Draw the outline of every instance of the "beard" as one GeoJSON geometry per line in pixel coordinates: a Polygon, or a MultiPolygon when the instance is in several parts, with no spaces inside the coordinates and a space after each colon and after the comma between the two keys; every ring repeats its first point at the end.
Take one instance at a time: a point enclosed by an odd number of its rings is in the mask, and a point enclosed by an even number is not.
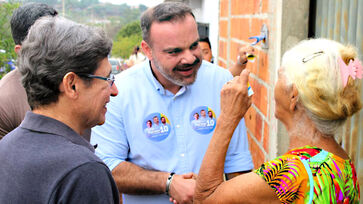
{"type": "Polygon", "coordinates": [[[157,59],[154,55],[153,57],[153,63],[162,76],[174,84],[180,86],[186,86],[194,83],[196,79],[198,71],[201,65],[202,60],[198,57],[197,56],[195,60],[193,63],[189,64],[183,64],[175,66],[171,71],[167,71],[170,69],[164,67],[157,59]],[[178,73],[178,71],[185,71],[190,70],[193,69],[193,73],[188,76],[185,76],[178,73]],[[189,79],[191,80],[186,80],[189,79]]]}

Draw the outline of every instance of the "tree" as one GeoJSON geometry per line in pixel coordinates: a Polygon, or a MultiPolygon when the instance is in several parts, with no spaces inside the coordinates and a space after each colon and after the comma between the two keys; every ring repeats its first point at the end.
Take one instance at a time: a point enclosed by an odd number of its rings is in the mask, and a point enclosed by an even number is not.
{"type": "Polygon", "coordinates": [[[0,57],[0,79],[8,72],[10,71],[11,67],[8,63],[17,56],[14,50],[15,43],[14,42],[12,38],[10,23],[10,21],[12,14],[15,9],[19,7],[19,3],[0,3],[0,57]]]}
{"type": "Polygon", "coordinates": [[[117,57],[128,58],[132,52],[134,47],[141,44],[142,38],[142,34],[140,26],[140,21],[136,21],[128,24],[123,27],[118,33],[115,38],[112,50],[112,56],[117,57]]]}

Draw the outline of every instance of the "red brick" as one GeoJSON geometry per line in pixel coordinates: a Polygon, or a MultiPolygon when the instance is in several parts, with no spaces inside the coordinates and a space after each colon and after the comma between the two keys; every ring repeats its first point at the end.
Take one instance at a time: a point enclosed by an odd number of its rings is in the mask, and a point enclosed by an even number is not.
{"type": "Polygon", "coordinates": [[[255,129],[255,138],[259,141],[261,141],[262,137],[262,126],[263,120],[260,114],[258,113],[256,114],[255,129]]]}
{"type": "Polygon", "coordinates": [[[257,81],[251,78],[250,79],[250,84],[254,92],[254,94],[252,98],[252,103],[263,113],[266,118],[268,118],[268,114],[267,116],[268,110],[268,89],[262,84],[261,84],[257,81]]]}
{"type": "Polygon", "coordinates": [[[255,131],[256,129],[256,114],[257,114],[256,110],[252,107],[250,107],[248,111],[246,113],[244,117],[245,121],[245,122],[247,129],[249,129],[253,135],[256,135],[255,131]]]}
{"type": "Polygon", "coordinates": [[[231,0],[231,14],[234,15],[240,15],[251,14],[255,11],[254,6],[255,8],[255,4],[254,1],[256,0],[242,0],[244,1],[238,0],[231,0]]]}
{"type": "Polygon", "coordinates": [[[219,43],[219,57],[224,58],[222,59],[227,60],[227,43],[223,41],[220,40],[219,43]]]}
{"type": "Polygon", "coordinates": [[[249,20],[246,18],[232,18],[231,21],[231,37],[234,38],[241,40],[248,40],[249,34],[249,20]]]}
{"type": "Polygon", "coordinates": [[[264,13],[268,13],[269,4],[269,0],[262,0],[262,11],[260,12],[264,13]]]}
{"type": "Polygon", "coordinates": [[[252,18],[251,27],[251,36],[259,36],[260,34],[261,28],[264,22],[266,25],[267,20],[256,18],[252,18]]]}
{"type": "Polygon", "coordinates": [[[248,135],[249,149],[250,150],[252,157],[254,166],[254,170],[255,169],[261,166],[260,165],[264,163],[265,159],[263,152],[261,150],[254,140],[252,139],[250,134],[248,133],[246,134],[248,135]]]}
{"type": "Polygon", "coordinates": [[[264,122],[264,135],[263,142],[263,146],[266,152],[269,152],[269,127],[268,123],[264,122]]]}
{"type": "Polygon", "coordinates": [[[220,60],[218,60],[218,65],[226,69],[227,67],[227,65],[223,62],[220,60]]]}
{"type": "Polygon", "coordinates": [[[260,13],[260,8],[261,0],[254,0],[253,10],[255,14],[258,13],[260,13]]]}
{"type": "Polygon", "coordinates": [[[237,58],[239,49],[241,46],[241,44],[232,41],[231,43],[230,50],[230,60],[233,61],[233,64],[236,63],[237,58]]]}
{"type": "Polygon", "coordinates": [[[270,73],[269,69],[268,56],[264,51],[258,51],[258,59],[259,63],[258,72],[257,76],[268,84],[269,82],[270,73]]]}
{"type": "Polygon", "coordinates": [[[228,17],[229,13],[228,15],[229,12],[228,11],[229,1],[227,0],[220,0],[220,17],[228,17]]]}
{"type": "Polygon", "coordinates": [[[219,33],[220,37],[224,37],[227,38],[228,36],[228,21],[226,20],[221,20],[219,23],[219,33]]]}

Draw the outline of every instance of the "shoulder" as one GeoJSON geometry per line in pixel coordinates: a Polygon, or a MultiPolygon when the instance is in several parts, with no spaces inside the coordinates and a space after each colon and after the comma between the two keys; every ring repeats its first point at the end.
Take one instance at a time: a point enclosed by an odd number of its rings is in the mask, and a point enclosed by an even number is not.
{"type": "Polygon", "coordinates": [[[299,157],[294,155],[283,155],[271,160],[266,162],[262,164],[259,168],[255,170],[255,174],[256,173],[262,177],[266,177],[264,176],[269,175],[272,173],[276,175],[282,173],[286,172],[287,169],[296,169],[292,172],[298,172],[304,169],[303,165],[299,157]]]}
{"type": "Polygon", "coordinates": [[[307,191],[306,187],[309,179],[307,173],[301,160],[298,156],[294,155],[284,155],[272,160],[264,163],[257,169],[254,172],[264,180],[275,192],[278,197],[282,203],[292,203],[296,200],[302,199],[301,192],[303,196],[306,191],[307,191]]]}
{"type": "Polygon", "coordinates": [[[216,65],[203,60],[199,71],[198,72],[198,77],[201,78],[216,82],[217,81],[221,81],[224,83],[233,78],[233,77],[231,74],[228,70],[216,65]]]}
{"type": "Polygon", "coordinates": [[[74,168],[60,181],[58,186],[54,190],[50,199],[52,201],[63,203],[119,203],[118,191],[115,183],[109,170],[105,165],[98,162],[88,162],[74,168]]]}

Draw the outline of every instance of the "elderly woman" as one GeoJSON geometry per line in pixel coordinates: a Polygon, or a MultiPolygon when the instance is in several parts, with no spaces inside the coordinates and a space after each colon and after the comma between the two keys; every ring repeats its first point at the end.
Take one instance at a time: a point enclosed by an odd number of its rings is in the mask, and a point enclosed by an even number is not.
{"type": "Polygon", "coordinates": [[[357,57],[357,53],[353,47],[343,45],[334,41],[323,39],[305,40],[284,54],[282,61],[282,65],[278,73],[278,80],[275,87],[276,110],[275,115],[286,127],[290,140],[289,152],[263,164],[253,172],[241,175],[227,181],[223,181],[223,168],[226,152],[234,129],[249,107],[251,99],[247,97],[247,91],[248,71],[243,71],[241,76],[226,84],[222,91],[221,113],[218,119],[215,133],[206,152],[198,177],[196,190],[194,199],[195,203],[338,203],[359,203],[359,187],[354,166],[348,155],[336,141],[334,137],[335,132],[345,121],[349,117],[361,109],[361,103],[359,94],[360,80],[362,76],[362,67],[357,57]]]}

